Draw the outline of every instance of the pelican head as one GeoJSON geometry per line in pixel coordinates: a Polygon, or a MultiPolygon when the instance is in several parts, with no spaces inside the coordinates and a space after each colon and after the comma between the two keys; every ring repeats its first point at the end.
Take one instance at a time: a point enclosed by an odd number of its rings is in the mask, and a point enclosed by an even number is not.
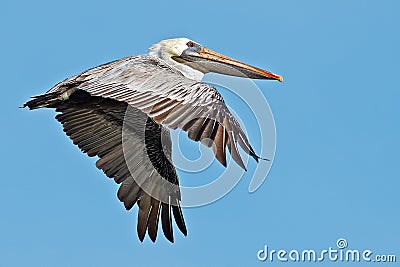
{"type": "Polygon", "coordinates": [[[200,81],[203,77],[205,73],[212,72],[233,76],[248,77],[248,78],[277,80],[281,82],[283,81],[282,76],[275,74],[271,72],[254,67],[223,55],[204,47],[197,43],[187,38],[176,38],[161,41],[149,48],[149,54],[158,57],[177,69],[184,75],[189,78],[200,81]]]}

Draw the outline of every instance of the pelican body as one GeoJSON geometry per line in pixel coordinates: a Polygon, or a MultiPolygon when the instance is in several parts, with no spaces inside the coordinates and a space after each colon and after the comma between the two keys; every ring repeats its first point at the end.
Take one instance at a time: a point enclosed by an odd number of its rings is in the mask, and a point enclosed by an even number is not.
{"type": "Polygon", "coordinates": [[[246,168],[238,151],[238,145],[258,162],[258,158],[241,127],[227,107],[220,93],[212,86],[200,81],[206,72],[211,72],[257,79],[283,80],[281,76],[246,64],[215,52],[186,38],[177,38],[162,41],[150,47],[148,54],[123,58],[88,70],[60,82],[44,94],[36,96],[22,106],[30,109],[47,108],[54,108],[57,113],[56,118],[63,126],[65,132],[80,149],[90,157],[98,156],[96,166],[121,186],[116,194],[127,210],[138,204],[138,214],[137,233],[142,242],[147,232],[151,240],[155,243],[160,217],[164,235],[170,242],[174,242],[172,217],[182,233],[186,236],[187,230],[180,205],[181,198],[177,173],[172,161],[171,150],[172,145],[169,129],[181,129],[187,132],[190,139],[201,142],[214,150],[216,159],[226,167],[226,147],[234,161],[244,169],[246,168]]]}

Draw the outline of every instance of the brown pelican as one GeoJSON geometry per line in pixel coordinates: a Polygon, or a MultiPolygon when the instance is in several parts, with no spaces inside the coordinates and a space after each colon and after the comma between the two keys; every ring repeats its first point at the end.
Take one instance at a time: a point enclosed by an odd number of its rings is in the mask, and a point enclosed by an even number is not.
{"type": "Polygon", "coordinates": [[[226,146],[234,161],[245,170],[245,166],[238,151],[238,145],[258,162],[258,158],[240,125],[230,112],[219,92],[212,86],[200,81],[206,72],[213,72],[235,76],[282,81],[282,76],[251,66],[208,49],[186,38],[177,38],[162,41],[150,47],[148,55],[140,55],[123,58],[88,70],[60,82],[44,94],[36,96],[22,106],[32,109],[43,108],[54,108],[58,113],[56,118],[63,126],[65,132],[80,149],[90,157],[99,156],[96,166],[117,183],[121,184],[117,195],[128,211],[137,203],[139,205],[137,231],[139,238],[142,242],[147,232],[153,243],[156,239],[160,215],[163,233],[168,240],[173,242],[172,216],[182,233],[186,236],[187,232],[180,205],[181,200],[177,173],[171,159],[171,141],[168,128],[174,129],[179,128],[187,132],[190,139],[201,142],[214,150],[215,158],[226,167],[226,146]]]}

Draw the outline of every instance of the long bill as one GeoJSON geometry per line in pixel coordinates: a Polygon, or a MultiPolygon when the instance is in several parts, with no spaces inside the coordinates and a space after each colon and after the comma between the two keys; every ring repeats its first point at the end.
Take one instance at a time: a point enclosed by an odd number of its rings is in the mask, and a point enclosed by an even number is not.
{"type": "Polygon", "coordinates": [[[201,47],[199,52],[192,52],[184,53],[180,56],[184,59],[190,61],[189,65],[197,69],[200,69],[204,72],[214,72],[227,75],[234,76],[246,77],[256,79],[266,79],[275,80],[283,82],[283,77],[279,75],[273,73],[247,64],[220,54],[214,51],[204,47],[201,47]]]}

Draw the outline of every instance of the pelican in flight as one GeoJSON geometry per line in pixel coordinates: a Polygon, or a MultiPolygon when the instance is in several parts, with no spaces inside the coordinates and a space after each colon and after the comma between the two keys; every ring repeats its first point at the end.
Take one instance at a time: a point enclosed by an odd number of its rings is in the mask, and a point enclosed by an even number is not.
{"type": "Polygon", "coordinates": [[[98,156],[96,166],[120,185],[117,195],[128,211],[137,203],[138,207],[137,233],[141,242],[147,233],[152,241],[156,240],[160,216],[163,233],[170,242],[174,242],[172,222],[172,217],[181,232],[186,236],[187,231],[180,205],[181,198],[177,173],[172,161],[171,152],[172,144],[169,129],[181,129],[187,132],[190,139],[200,142],[213,149],[216,159],[226,167],[226,147],[234,161],[244,169],[246,168],[238,151],[238,145],[257,162],[259,158],[254,151],[241,127],[227,107],[220,93],[212,86],[201,81],[205,73],[212,72],[234,76],[282,81],[282,76],[246,64],[213,51],[187,38],[177,38],[162,41],[150,47],[147,55],[140,55],[123,58],[88,70],[60,82],[44,94],[36,96],[22,106],[30,109],[47,108],[54,108],[57,113],[56,118],[62,125],[65,132],[80,149],[90,157],[98,156]]]}

